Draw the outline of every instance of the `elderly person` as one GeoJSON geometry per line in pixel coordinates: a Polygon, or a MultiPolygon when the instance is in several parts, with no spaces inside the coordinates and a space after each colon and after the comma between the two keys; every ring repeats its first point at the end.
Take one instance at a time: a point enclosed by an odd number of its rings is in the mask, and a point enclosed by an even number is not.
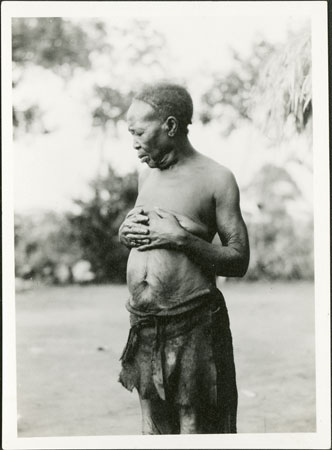
{"type": "Polygon", "coordinates": [[[130,249],[127,270],[127,281],[130,294],[127,307],[130,313],[131,329],[122,357],[121,383],[129,390],[136,388],[139,395],[142,413],[143,434],[208,433],[236,433],[237,394],[232,342],[227,310],[223,296],[216,286],[216,276],[239,277],[246,273],[249,260],[249,247],[246,227],[242,218],[239,203],[239,191],[233,174],[227,169],[195,150],[188,139],[188,126],[192,121],[193,107],[192,99],[186,89],[174,84],[161,83],[145,87],[135,95],[127,115],[128,128],[133,137],[133,145],[141,162],[149,166],[139,178],[139,191],[135,207],[127,216],[119,231],[120,241],[130,249]],[[217,232],[223,245],[214,245],[212,241],[217,232]]]}

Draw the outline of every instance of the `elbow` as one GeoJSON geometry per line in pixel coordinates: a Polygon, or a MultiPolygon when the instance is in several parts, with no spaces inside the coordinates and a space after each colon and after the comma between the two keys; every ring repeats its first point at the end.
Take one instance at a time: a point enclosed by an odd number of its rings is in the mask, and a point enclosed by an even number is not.
{"type": "Polygon", "coordinates": [[[234,261],[233,261],[227,265],[227,267],[223,264],[222,263],[222,267],[218,268],[216,272],[217,277],[218,276],[235,277],[244,277],[247,272],[249,264],[249,258],[238,258],[234,261]]]}
{"type": "Polygon", "coordinates": [[[246,265],[236,265],[235,267],[231,268],[227,275],[225,276],[232,277],[238,277],[240,278],[244,277],[247,271],[248,266],[246,265]]]}
{"type": "Polygon", "coordinates": [[[248,264],[244,265],[243,266],[238,268],[238,271],[236,275],[233,276],[240,277],[244,277],[247,272],[248,266],[248,264]]]}
{"type": "Polygon", "coordinates": [[[244,277],[247,272],[249,264],[249,255],[248,257],[242,258],[241,259],[236,266],[237,266],[237,274],[233,276],[241,277],[244,277]]]}
{"type": "Polygon", "coordinates": [[[232,276],[240,277],[244,277],[247,272],[249,265],[250,256],[249,249],[248,250],[248,251],[243,254],[239,255],[239,256],[235,264],[235,268],[237,273],[234,275],[232,276]]]}

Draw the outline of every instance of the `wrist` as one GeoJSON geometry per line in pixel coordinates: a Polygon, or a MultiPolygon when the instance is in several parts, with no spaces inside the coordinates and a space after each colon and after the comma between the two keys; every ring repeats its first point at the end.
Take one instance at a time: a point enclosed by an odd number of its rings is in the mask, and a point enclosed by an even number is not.
{"type": "Polygon", "coordinates": [[[185,230],[183,230],[177,237],[176,241],[175,242],[176,249],[182,251],[187,247],[189,238],[190,237],[190,233],[185,230]]]}

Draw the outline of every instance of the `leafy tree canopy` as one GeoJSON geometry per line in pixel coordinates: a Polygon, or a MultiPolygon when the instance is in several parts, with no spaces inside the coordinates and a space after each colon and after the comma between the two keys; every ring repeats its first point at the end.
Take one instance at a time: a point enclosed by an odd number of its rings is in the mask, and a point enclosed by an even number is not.
{"type": "Polygon", "coordinates": [[[78,67],[87,69],[91,67],[90,52],[103,49],[101,39],[105,38],[105,32],[103,24],[97,21],[92,22],[96,34],[93,39],[91,34],[80,26],[65,19],[55,17],[53,18],[13,18],[12,23],[12,58],[14,63],[21,66],[32,64],[39,65],[47,69],[51,69],[60,75],[65,76],[72,74],[72,70],[78,67]]]}
{"type": "Polygon", "coordinates": [[[298,132],[302,132],[307,126],[312,114],[311,57],[311,29],[307,27],[294,34],[291,34],[285,44],[275,49],[262,67],[258,77],[257,86],[253,92],[253,117],[257,124],[261,126],[265,132],[272,134],[278,137],[285,133],[285,126],[289,124],[298,132]]]}
{"type": "Polygon", "coordinates": [[[251,53],[248,57],[241,57],[238,53],[233,51],[233,68],[227,74],[214,74],[214,80],[210,89],[202,97],[203,110],[200,118],[204,124],[215,119],[219,121],[222,133],[227,136],[245,121],[250,121],[259,127],[268,135],[278,139],[282,136],[285,137],[285,126],[289,124],[290,136],[293,131],[302,132],[308,124],[312,111],[311,76],[311,30],[307,27],[302,30],[289,35],[286,43],[276,46],[264,41],[254,43],[251,53]]]}
{"type": "Polygon", "coordinates": [[[199,117],[203,123],[208,123],[214,119],[218,120],[222,129],[222,133],[227,136],[243,122],[252,120],[250,109],[251,105],[251,94],[257,82],[261,66],[268,56],[274,49],[273,45],[264,41],[254,42],[250,56],[244,59],[237,51],[232,50],[233,62],[233,68],[226,74],[219,73],[213,75],[213,80],[210,88],[202,97],[202,111],[199,117]]]}
{"type": "MultiPolygon", "coordinates": [[[[61,77],[66,81],[75,80],[75,70],[79,68],[90,75],[90,86],[86,103],[91,115],[92,125],[99,126],[104,133],[110,124],[112,129],[122,119],[127,108],[132,87],[135,83],[143,82],[147,74],[159,77],[164,74],[163,61],[165,42],[163,36],[155,30],[146,21],[136,20],[126,26],[109,24],[100,20],[81,20],[78,24],[71,19],[55,18],[14,18],[12,24],[12,47],[14,76],[13,83],[14,90],[23,79],[26,71],[33,66],[41,67],[61,77]],[[135,73],[127,69],[135,65],[135,73]]],[[[22,108],[14,104],[13,115],[13,123],[16,130],[20,127],[25,133],[34,129],[49,133],[42,124],[42,112],[38,104],[34,103],[22,108]],[[40,126],[34,127],[37,121],[40,126]]]]}

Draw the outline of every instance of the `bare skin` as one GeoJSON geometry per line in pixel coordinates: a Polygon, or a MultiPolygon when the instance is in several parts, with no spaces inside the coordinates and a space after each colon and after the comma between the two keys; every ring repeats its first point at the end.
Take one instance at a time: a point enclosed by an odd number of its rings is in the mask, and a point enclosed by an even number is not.
{"type": "Polygon", "coordinates": [[[142,162],[148,164],[149,168],[140,178],[138,196],[135,207],[127,216],[119,231],[119,236],[122,243],[131,249],[127,270],[127,281],[131,296],[131,305],[143,311],[156,312],[170,307],[201,294],[215,284],[215,276],[243,276],[247,269],[249,258],[249,248],[247,232],[241,213],[239,203],[239,191],[234,177],[229,170],[196,151],[190,143],[186,135],[178,134],[178,123],[176,118],[170,116],[163,124],[156,116],[152,107],[144,102],[134,101],[129,109],[128,116],[129,131],[134,135],[134,146],[142,162]],[[223,245],[215,245],[211,243],[217,232],[223,245]]]}

